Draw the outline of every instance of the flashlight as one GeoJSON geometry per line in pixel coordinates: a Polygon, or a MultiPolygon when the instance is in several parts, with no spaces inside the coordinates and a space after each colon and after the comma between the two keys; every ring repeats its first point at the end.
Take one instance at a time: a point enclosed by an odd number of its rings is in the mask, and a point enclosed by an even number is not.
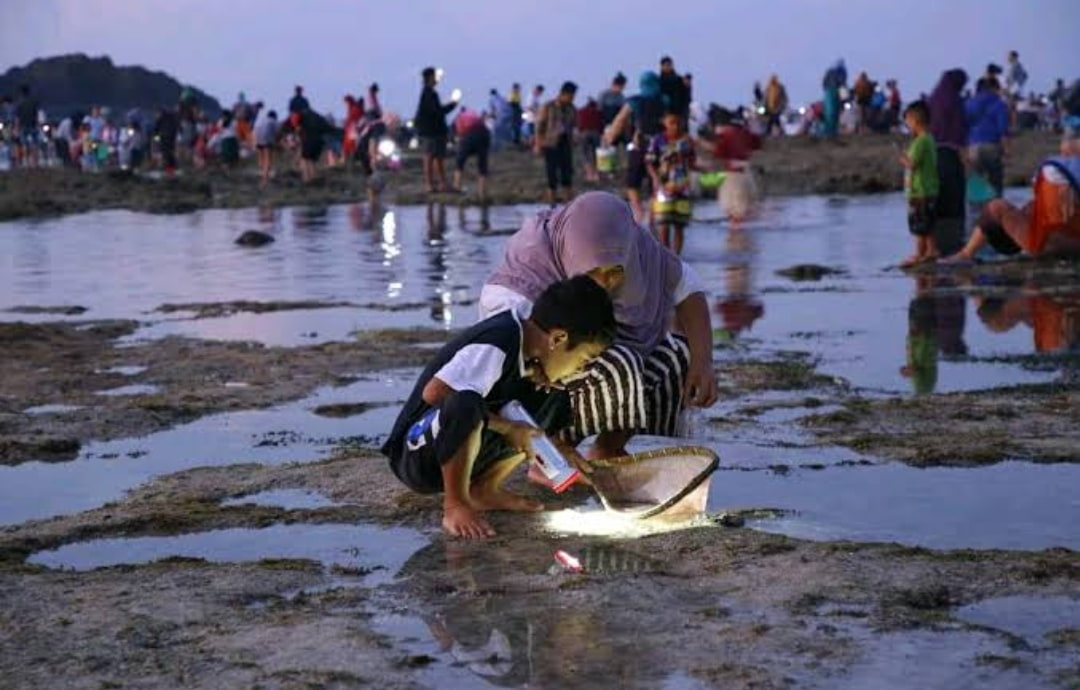
{"type": "Polygon", "coordinates": [[[387,158],[392,157],[396,152],[396,144],[390,139],[382,139],[379,143],[377,149],[380,156],[387,158]]]}
{"type": "Polygon", "coordinates": [[[451,100],[455,102],[460,102],[462,99],[462,92],[460,88],[455,88],[451,94],[451,100]]]}
{"type": "Polygon", "coordinates": [[[442,80],[445,72],[442,68],[437,68],[435,73],[436,81],[439,82],[442,80]]]}

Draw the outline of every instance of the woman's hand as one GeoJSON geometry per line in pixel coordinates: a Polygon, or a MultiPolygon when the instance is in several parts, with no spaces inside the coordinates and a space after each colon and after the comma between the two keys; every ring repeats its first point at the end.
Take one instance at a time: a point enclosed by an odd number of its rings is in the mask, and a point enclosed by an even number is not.
{"type": "Polygon", "coordinates": [[[718,384],[716,374],[711,361],[696,361],[692,357],[686,381],[684,403],[690,405],[703,408],[711,407],[716,401],[718,396],[718,384]]]}
{"type": "Polygon", "coordinates": [[[717,398],[717,380],[712,361],[713,347],[713,337],[710,313],[703,293],[696,291],[676,306],[676,323],[687,339],[690,353],[689,364],[684,391],[685,404],[700,407],[708,407],[714,404],[717,398]]]}

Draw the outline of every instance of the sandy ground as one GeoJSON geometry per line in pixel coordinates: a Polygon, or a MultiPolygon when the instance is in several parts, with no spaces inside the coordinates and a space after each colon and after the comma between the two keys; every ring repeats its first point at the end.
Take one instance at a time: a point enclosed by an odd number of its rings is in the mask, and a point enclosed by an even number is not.
{"type": "MultiPolygon", "coordinates": [[[[1003,630],[971,624],[954,615],[958,607],[993,596],[1072,596],[1080,578],[1080,561],[1074,552],[932,551],[889,545],[803,542],[744,529],[703,526],[625,541],[584,537],[557,538],[544,530],[540,519],[495,515],[499,537],[487,544],[462,544],[437,538],[396,572],[407,578],[379,588],[364,585],[367,568],[328,569],[309,561],[270,560],[236,565],[181,559],[79,573],[50,571],[22,562],[28,552],[89,538],[177,534],[229,527],[259,527],[275,523],[432,525],[438,518],[438,499],[412,496],[400,490],[381,458],[365,454],[278,468],[247,466],[194,470],[153,481],[121,501],[82,514],[23,525],[0,533],[0,669],[9,687],[363,687],[461,686],[461,678],[487,661],[517,687],[653,687],[677,673],[709,687],[762,688],[866,686],[857,682],[865,664],[876,681],[913,671],[903,661],[880,661],[890,644],[955,647],[958,687],[1075,687],[1080,671],[1075,665],[1076,629],[1058,629],[1038,644],[1003,630]],[[317,490],[341,506],[300,511],[218,504],[226,497],[282,486],[317,490]],[[582,576],[550,572],[551,554],[561,548],[606,565],[582,576]],[[483,649],[495,630],[508,640],[506,646],[473,656],[473,664],[448,662],[423,642],[435,638],[448,650],[483,649]],[[414,650],[394,632],[394,620],[418,624],[414,650]]],[[[369,569],[383,564],[377,549],[367,555],[369,569]]]]}
{"type": "MultiPolygon", "coordinates": [[[[0,220],[59,215],[99,209],[121,208],[158,213],[185,213],[201,208],[312,205],[366,201],[366,182],[360,173],[347,173],[343,168],[324,170],[314,182],[304,186],[296,172],[281,164],[278,176],[267,189],[259,189],[255,167],[249,162],[232,171],[214,170],[188,173],[174,180],[149,179],[116,171],[91,175],[52,169],[0,174],[0,220]]],[[[902,177],[893,143],[901,138],[875,135],[850,137],[833,144],[805,138],[772,139],[755,160],[764,192],[769,195],[882,193],[901,189],[902,177]]],[[[488,202],[496,204],[534,203],[543,200],[544,177],[542,160],[525,152],[506,151],[493,154],[488,202]]],[[[1057,137],[1044,133],[1028,133],[1016,140],[1006,166],[1006,184],[1026,186],[1038,162],[1058,149],[1057,137]]],[[[390,176],[384,199],[393,203],[424,203],[430,198],[423,188],[418,157],[411,153],[405,157],[402,170],[390,176]]],[[[467,171],[464,195],[436,195],[443,202],[470,204],[480,201],[468,190],[475,190],[475,178],[467,171]]],[[[622,185],[618,176],[594,187],[617,189],[622,185]]],[[[711,155],[702,155],[704,166],[712,165],[711,155]]],[[[582,180],[579,154],[577,179],[582,180]]]]}
{"type": "MultiPolygon", "coordinates": [[[[355,341],[294,348],[266,347],[254,343],[213,341],[171,337],[117,349],[115,339],[135,332],[138,324],[134,320],[78,323],[0,323],[0,382],[0,464],[14,464],[31,458],[61,461],[75,458],[82,444],[91,439],[103,440],[143,435],[216,412],[263,407],[303,397],[320,385],[343,385],[353,382],[356,374],[385,368],[423,365],[431,351],[413,346],[420,343],[443,342],[447,333],[438,330],[370,331],[358,335],[355,341]],[[157,386],[152,394],[129,396],[102,396],[97,392],[130,385],[157,386]],[[74,405],[81,409],[43,415],[23,414],[25,409],[52,404],[74,405]],[[133,376],[109,370],[117,366],[146,368],[133,376]]],[[[209,314],[238,309],[235,302],[203,307],[209,314]]],[[[270,310],[276,305],[260,303],[256,310],[270,310]]]]}
{"type": "MultiPolygon", "coordinates": [[[[933,551],[890,544],[802,541],[702,520],[689,529],[661,531],[631,540],[557,535],[546,528],[547,517],[492,516],[500,535],[490,544],[461,544],[438,537],[439,500],[407,493],[373,451],[342,450],[329,459],[299,465],[198,468],[154,479],[119,500],[86,512],[0,528],[0,678],[11,688],[215,687],[238,688],[470,687],[486,679],[510,687],[678,687],[773,688],[804,687],[1079,687],[1078,627],[1065,625],[1038,639],[960,619],[960,606],[1002,596],[1074,597],[1080,582],[1080,556],[1066,549],[1025,552],[982,550],[933,551]],[[281,558],[235,563],[179,558],[79,572],[46,569],[27,560],[35,553],[93,539],[186,535],[228,528],[262,528],[279,525],[355,528],[372,525],[420,530],[432,540],[400,564],[390,557],[400,546],[391,537],[366,543],[353,568],[281,558]],[[325,496],[332,505],[294,509],[222,501],[274,489],[301,489],[325,496]],[[591,571],[577,575],[551,571],[553,552],[561,548],[586,558],[591,571]]],[[[445,332],[389,331],[362,334],[355,342],[289,349],[171,337],[118,350],[113,342],[137,326],[124,322],[0,324],[1,376],[0,448],[8,464],[53,453],[58,462],[74,456],[81,442],[156,431],[219,410],[257,407],[304,396],[319,385],[349,382],[354,374],[422,363],[445,332]],[[105,399],[93,391],[134,382],[160,386],[155,394],[105,399]],[[30,405],[84,403],[82,410],[39,418],[20,413],[30,405]],[[116,364],[147,366],[134,377],[101,372],[116,364]],[[245,389],[223,386],[238,379],[253,384],[245,389]]],[[[719,367],[725,400],[739,412],[714,423],[752,425],[771,407],[829,407],[802,422],[822,440],[922,466],[946,463],[983,464],[1011,457],[1077,462],[1077,388],[1066,384],[912,399],[863,399],[794,352],[726,360],[719,367]],[[956,441],[940,446],[946,430],[956,441]]],[[[194,306],[203,316],[291,306],[228,302],[194,306]]],[[[588,498],[582,488],[555,500],[531,487],[519,487],[548,501],[550,510],[571,508],[588,498]]]]}

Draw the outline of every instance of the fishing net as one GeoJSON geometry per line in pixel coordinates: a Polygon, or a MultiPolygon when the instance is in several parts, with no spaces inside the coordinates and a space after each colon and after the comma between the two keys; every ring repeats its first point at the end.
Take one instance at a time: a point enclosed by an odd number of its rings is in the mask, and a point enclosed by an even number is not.
{"type": "Polygon", "coordinates": [[[710,477],[718,465],[718,456],[710,449],[692,446],[680,446],[642,452],[622,457],[591,461],[594,471],[589,476],[606,509],[642,519],[658,516],[677,516],[701,513],[705,510],[710,477]]]}

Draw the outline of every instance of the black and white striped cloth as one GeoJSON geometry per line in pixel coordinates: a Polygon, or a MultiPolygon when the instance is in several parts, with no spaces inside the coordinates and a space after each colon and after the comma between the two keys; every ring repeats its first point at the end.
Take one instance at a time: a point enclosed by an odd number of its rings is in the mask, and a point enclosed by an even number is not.
{"type": "Polygon", "coordinates": [[[572,443],[606,431],[623,431],[665,436],[676,436],[689,363],[689,349],[686,339],[677,335],[669,335],[647,358],[625,346],[615,345],[596,358],[581,375],[567,384],[573,415],[573,427],[563,436],[572,443]]]}

